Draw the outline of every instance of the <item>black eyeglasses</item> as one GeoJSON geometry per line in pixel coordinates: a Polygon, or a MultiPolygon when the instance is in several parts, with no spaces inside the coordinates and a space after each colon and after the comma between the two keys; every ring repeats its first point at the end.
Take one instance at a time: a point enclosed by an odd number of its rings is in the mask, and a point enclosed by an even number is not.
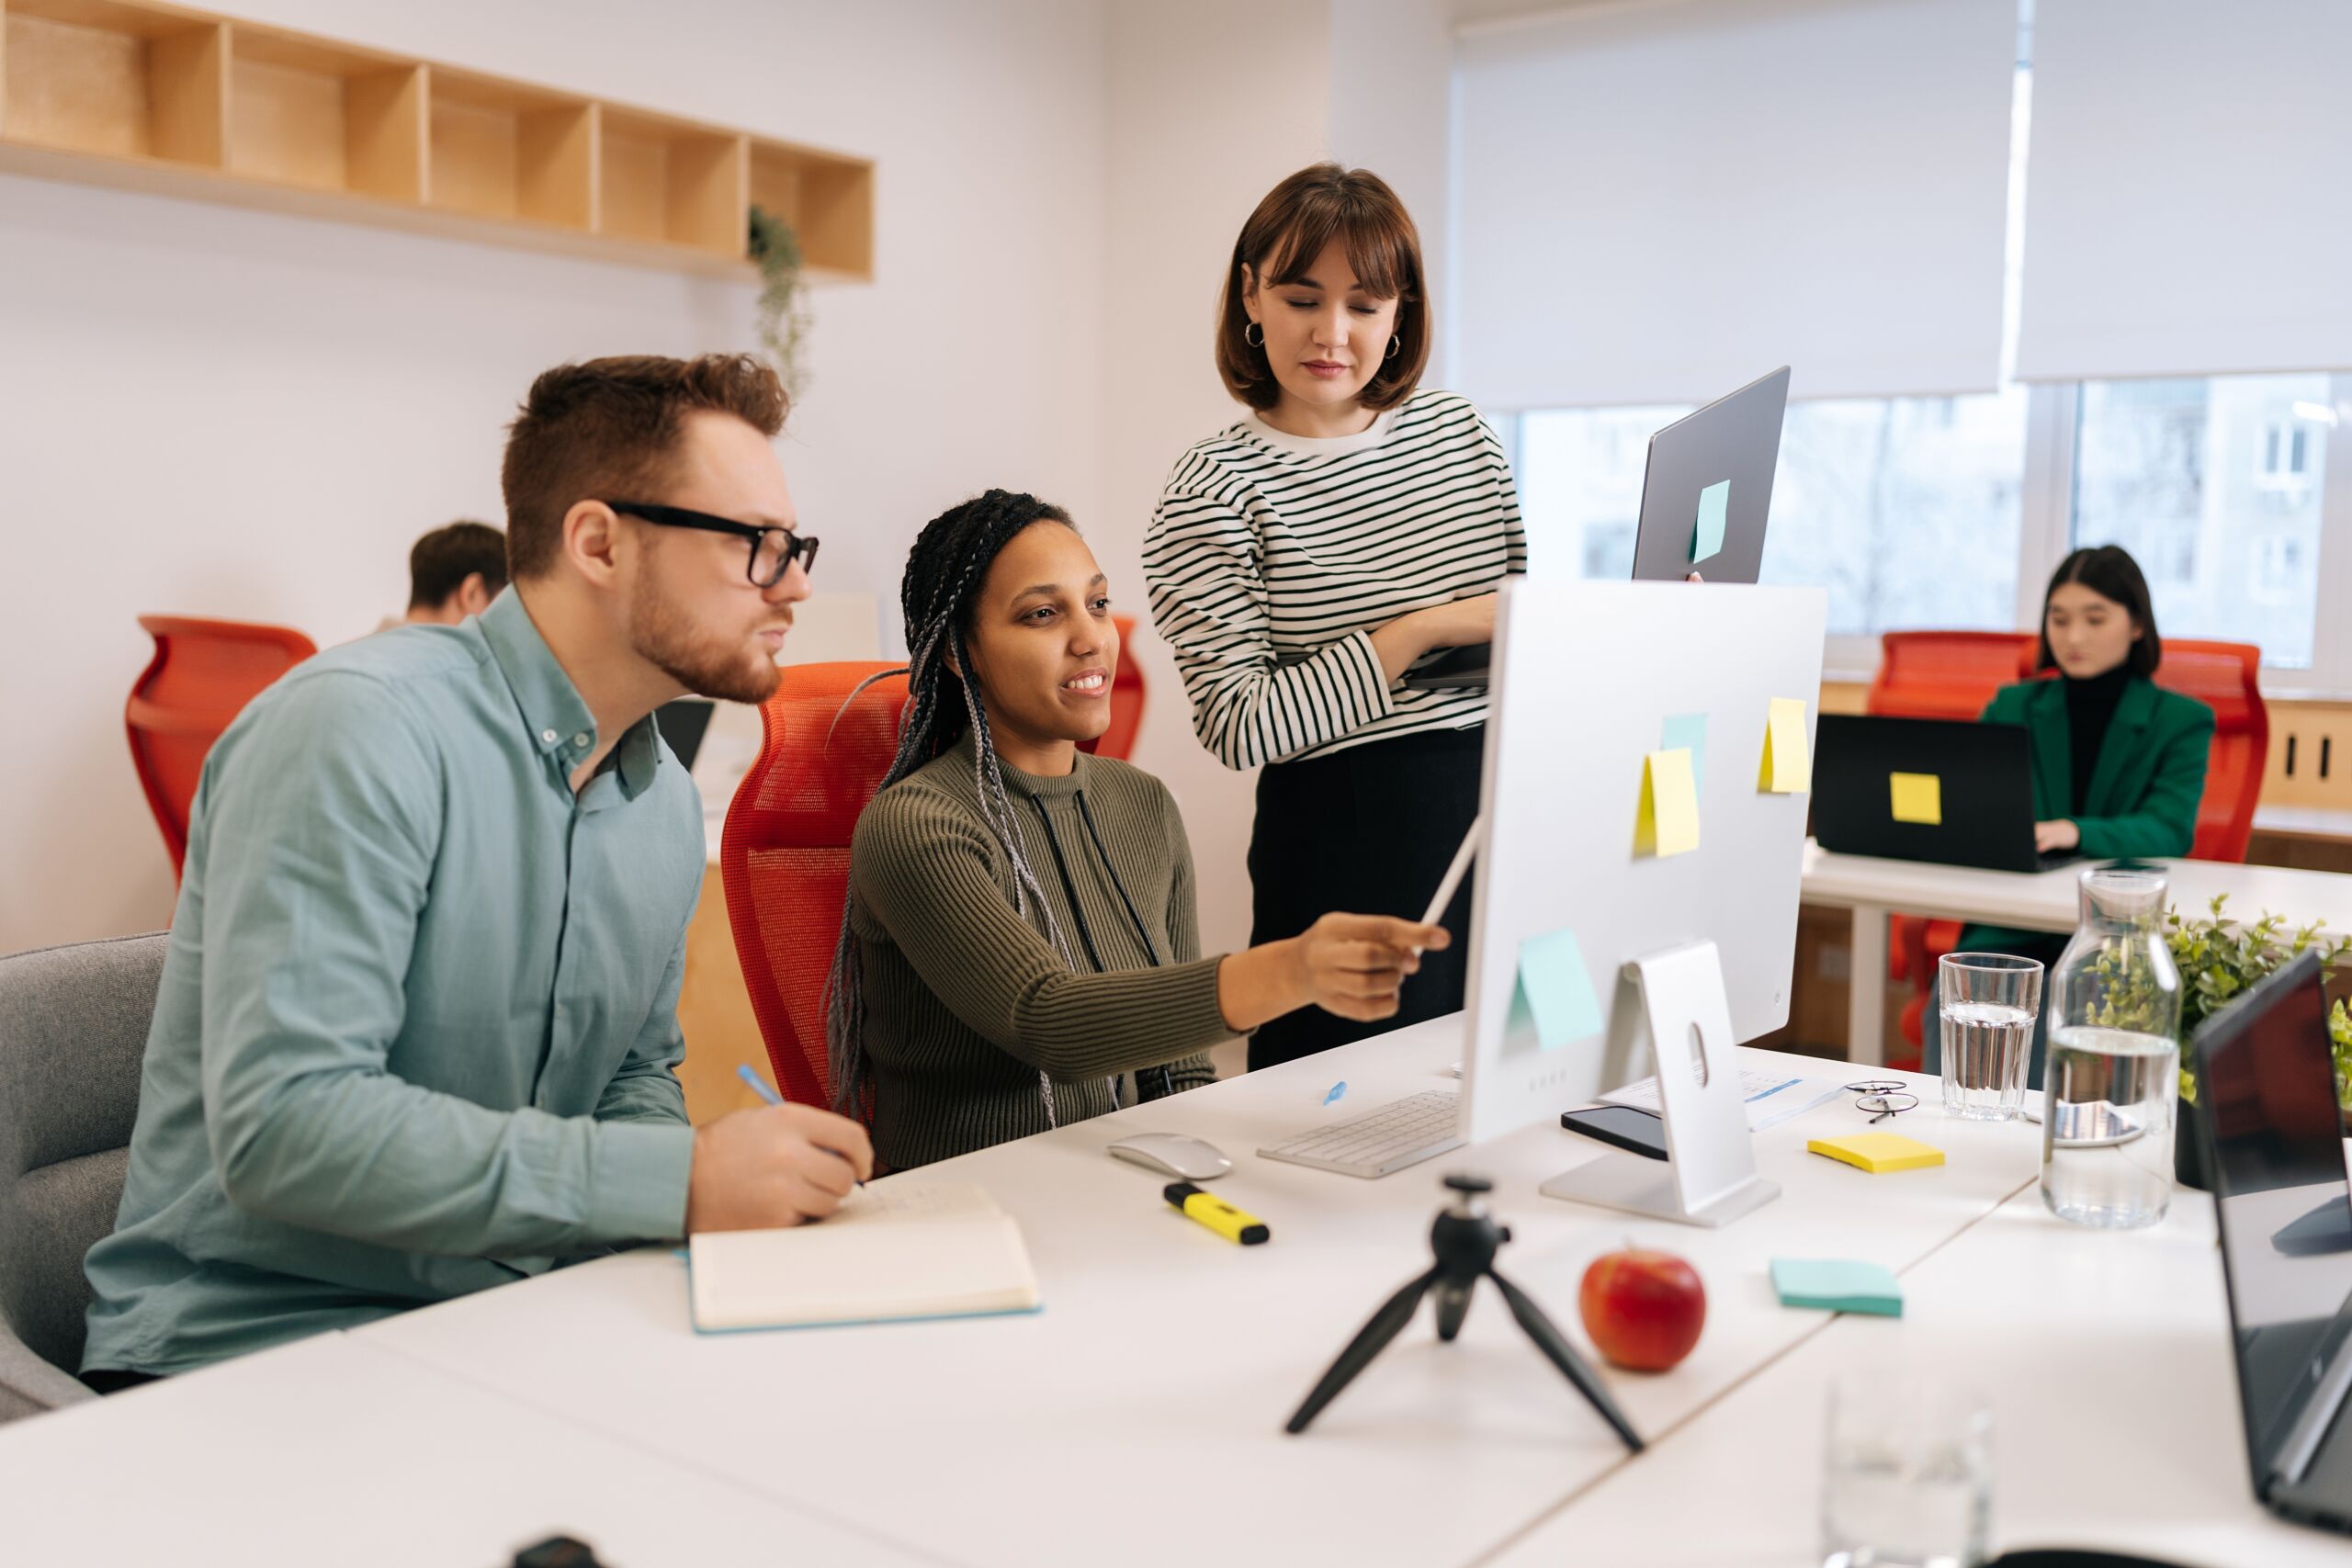
{"type": "Polygon", "coordinates": [[[813,572],[820,542],[816,537],[800,536],[788,529],[751,525],[692,510],[657,504],[615,500],[602,502],[616,513],[625,513],[657,525],[734,535],[751,541],[751,557],[747,572],[750,581],[763,590],[772,587],[785,576],[797,558],[806,572],[813,572]]]}
{"type": "Polygon", "coordinates": [[[1891,1080],[1866,1080],[1844,1085],[1845,1090],[1857,1095],[1856,1108],[1871,1114],[1871,1121],[1873,1124],[1916,1108],[1920,1101],[1905,1082],[1891,1080]]]}

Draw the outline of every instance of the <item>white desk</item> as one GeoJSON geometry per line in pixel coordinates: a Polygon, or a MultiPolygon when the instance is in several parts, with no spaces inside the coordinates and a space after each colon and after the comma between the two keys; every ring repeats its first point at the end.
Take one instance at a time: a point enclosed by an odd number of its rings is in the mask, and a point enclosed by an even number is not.
{"type": "MultiPolygon", "coordinates": [[[[2018,874],[1833,853],[1807,842],[1801,894],[1805,902],[1849,908],[1853,916],[1849,984],[1849,1052],[1856,1063],[1874,1065],[1884,1062],[1883,1021],[1888,958],[1886,919],[1891,911],[2064,934],[2078,925],[2080,874],[2098,863],[2086,862],[2041,874],[2018,874]]],[[[2331,873],[2182,860],[2166,862],[2170,901],[2185,913],[2202,913],[2214,897],[2226,894],[2232,917],[2248,919],[2275,911],[2292,927],[2312,922],[2332,932],[2352,932],[2352,877],[2331,873]]]]}
{"type": "Polygon", "coordinates": [[[0,1560],[14,1564],[234,1564],[236,1568],[497,1568],[518,1549],[560,1532],[585,1540],[616,1568],[760,1562],[934,1564],[955,1560],[897,1548],[879,1530],[848,1528],[493,1394],[341,1335],[331,1335],[0,1428],[0,1560]]]}
{"type": "MultiPolygon", "coordinates": [[[[981,1181],[1023,1225],[1044,1288],[1037,1317],[700,1338],[688,1328],[683,1264],[666,1249],[632,1253],[370,1325],[355,1337],[789,1504],[881,1524],[916,1546],[987,1565],[1100,1564],[1114,1540],[1121,1563],[1465,1563],[1626,1461],[1623,1449],[1484,1290],[1457,1344],[1437,1344],[1427,1312],[1299,1438],[1281,1425],[1340,1347],[1390,1292],[1425,1265],[1442,1172],[1472,1168],[1497,1179],[1496,1212],[1516,1233],[1498,1261],[1579,1342],[1576,1287],[1589,1258],[1633,1237],[1690,1257],[1710,1284],[1710,1325],[1691,1359],[1664,1377],[1606,1374],[1638,1430],[1665,1442],[1753,1372],[1827,1327],[1827,1317],[1780,1309],[1766,1279],[1771,1256],[1852,1256],[1906,1269],[2031,1181],[2039,1153],[2030,1130],[1945,1122],[1925,1109],[1905,1124],[1948,1150],[1947,1168],[1879,1179],[1802,1152],[1806,1135],[1864,1124],[1845,1096],[1758,1138],[1759,1163],[1785,1197],[1721,1234],[1639,1220],[1538,1197],[1540,1181],[1600,1151],[1550,1125],[1370,1182],[1254,1159],[1250,1152],[1326,1114],[1336,1118],[1436,1084],[1459,1048],[1451,1019],[933,1168],[922,1175],[981,1181]],[[1216,1190],[1270,1223],[1272,1244],[1245,1250],[1220,1240],[1164,1204],[1159,1179],[1104,1156],[1105,1141],[1147,1127],[1198,1133],[1238,1159],[1216,1190]],[[1317,1109],[1336,1078],[1352,1086],[1340,1107],[1317,1109]]],[[[1842,1066],[1786,1057],[1798,1072],[1841,1075],[1842,1066]]]]}
{"type": "Polygon", "coordinates": [[[2090,1233],[2054,1220],[2031,1188],[1905,1275],[1904,1319],[1848,1317],[1735,1391],[1708,1418],[1644,1461],[1620,1470],[1494,1561],[1511,1568],[1571,1562],[1579,1544],[1595,1540],[1643,1540],[1640,1561],[1662,1568],[1818,1564],[1818,1512],[1826,1385],[1838,1371],[1879,1363],[1962,1373],[1984,1392],[1994,1408],[1996,1485],[1993,1528],[1996,1547],[2097,1546],[2212,1568],[2292,1568],[2352,1561],[2352,1540],[2278,1522],[2251,1495],[2211,1199],[2181,1191],[2162,1225],[2136,1233],[2090,1233]]]}

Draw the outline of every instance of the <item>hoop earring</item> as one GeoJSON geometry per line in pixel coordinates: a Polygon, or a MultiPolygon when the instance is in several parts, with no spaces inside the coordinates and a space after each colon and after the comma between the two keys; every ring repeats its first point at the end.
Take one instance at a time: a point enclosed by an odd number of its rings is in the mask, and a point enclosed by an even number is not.
{"type": "Polygon", "coordinates": [[[1401,349],[1401,334],[1393,334],[1384,357],[1385,359],[1393,359],[1397,356],[1401,349]]]}
{"type": "Polygon", "coordinates": [[[1245,344],[1253,348],[1263,348],[1264,337],[1262,328],[1259,323],[1252,321],[1245,324],[1243,334],[1245,344]],[[1250,335],[1253,332],[1257,334],[1254,338],[1250,335]]]}

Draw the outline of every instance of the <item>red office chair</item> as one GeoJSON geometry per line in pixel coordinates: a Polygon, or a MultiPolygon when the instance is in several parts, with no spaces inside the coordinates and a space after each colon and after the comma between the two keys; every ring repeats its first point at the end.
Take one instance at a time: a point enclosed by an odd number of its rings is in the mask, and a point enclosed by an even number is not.
{"type": "MultiPolygon", "coordinates": [[[[1963,631],[1911,631],[1883,634],[1883,661],[1869,689],[1865,711],[1881,716],[1973,720],[1997,690],[2030,674],[2038,651],[2038,637],[2029,633],[1963,631]]],[[[1913,1066],[1920,1060],[1924,1015],[1940,957],[1957,948],[1961,922],[1897,914],[1889,919],[1889,970],[1892,980],[1910,983],[1916,991],[1900,1017],[1899,1032],[1911,1050],[1907,1059],[1891,1060],[1890,1066],[1913,1066]]]]}
{"type": "Polygon", "coordinates": [[[277,626],[169,616],[139,616],[139,624],[154,639],[155,654],[135,682],[124,715],[133,765],[167,847],[176,883],[182,872],[192,802],[209,748],[250,700],[288,671],[317,651],[314,642],[298,631],[277,626]]]}
{"type": "Polygon", "coordinates": [[[2217,719],[2191,853],[2197,859],[2243,863],[2247,852],[2267,763],[2268,728],[2267,708],[2258,685],[2261,654],[2256,645],[2166,638],[2154,681],[2160,687],[2195,698],[2213,709],[2217,719]]]}
{"type": "Polygon", "coordinates": [[[778,1087],[788,1100],[828,1108],[831,1102],[824,996],[842,924],[854,828],[895,757],[909,684],[902,674],[859,685],[896,665],[860,660],[786,667],[776,693],[763,705],[763,748],[730,801],[722,834],[720,863],[729,919],[748,991],[778,1087]]]}
{"type": "Polygon", "coordinates": [[[1114,678],[1110,700],[1110,724],[1103,735],[1093,740],[1080,742],[1080,750],[1125,761],[1131,759],[1143,716],[1146,687],[1139,662],[1132,654],[1132,636],[1136,622],[1130,615],[1114,615],[1121,637],[1122,655],[1114,678]]]}

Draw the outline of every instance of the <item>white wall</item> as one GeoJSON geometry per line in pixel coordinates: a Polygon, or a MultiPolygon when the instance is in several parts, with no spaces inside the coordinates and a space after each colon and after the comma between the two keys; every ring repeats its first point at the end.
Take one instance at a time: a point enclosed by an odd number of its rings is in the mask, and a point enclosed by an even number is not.
{"type": "MultiPolygon", "coordinates": [[[[405,551],[416,534],[460,513],[498,521],[501,430],[534,373],[560,360],[622,350],[679,354],[752,345],[751,287],[63,185],[0,177],[0,534],[8,591],[0,617],[0,714],[28,756],[0,774],[0,952],[163,925],[172,895],[168,862],[129,766],[120,706],[150,649],[134,615],[166,611],[286,622],[326,643],[358,636],[406,598],[405,551]]],[[[605,0],[234,0],[238,15],[871,155],[877,160],[877,282],[825,290],[817,300],[812,385],[780,448],[808,525],[825,539],[825,583],[894,598],[913,531],[944,506],[989,483],[1034,489],[1090,517],[1101,510],[1105,17],[1087,0],[901,0],[851,6],[815,0],[680,0],[660,7],[605,0]]]]}
{"type": "Polygon", "coordinates": [[[1135,648],[1155,679],[1135,761],[1167,782],[1184,813],[1198,871],[1204,951],[1246,946],[1250,927],[1246,863],[1255,774],[1228,771],[1199,744],[1166,647],[1152,634],[1139,558],[1144,531],[1166,476],[1188,445],[1229,424],[1245,412],[1226,391],[1212,361],[1216,306],[1234,240],[1252,208],[1279,179],[1326,154],[1329,85],[1328,9],[1319,0],[1188,0],[1184,5],[1114,0],[1109,30],[1109,168],[1104,266],[1102,508],[1095,518],[1080,516],[1122,604],[1145,623],[1135,648]]]}

